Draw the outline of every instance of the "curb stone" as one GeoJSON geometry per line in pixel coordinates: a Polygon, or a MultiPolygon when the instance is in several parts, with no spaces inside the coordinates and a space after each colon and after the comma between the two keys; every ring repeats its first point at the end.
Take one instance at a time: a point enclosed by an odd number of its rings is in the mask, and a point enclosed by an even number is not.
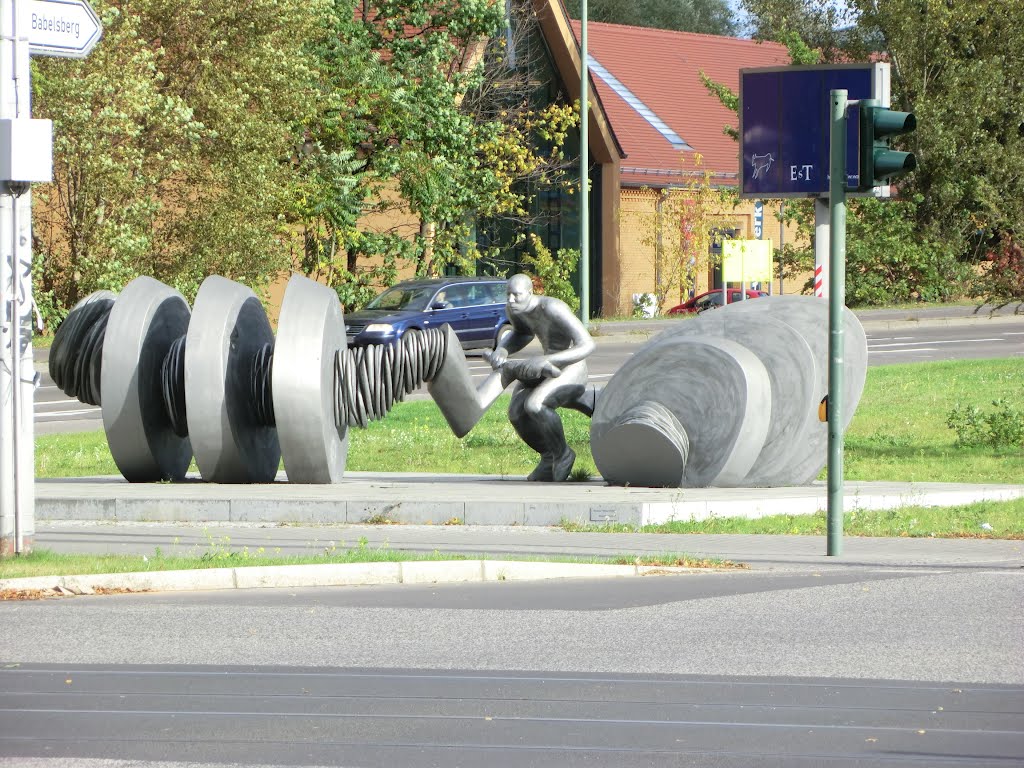
{"type": "MultiPolygon", "coordinates": [[[[524,561],[477,560],[409,561],[393,563],[369,563],[267,566],[60,576],[46,576],[0,579],[0,591],[51,591],[55,594],[93,594],[97,589],[133,592],[194,591],[204,590],[346,586],[381,584],[427,584],[583,578],[607,578],[673,574],[696,573],[709,569],[672,566],[552,563],[524,561]]],[[[714,570],[735,571],[731,568],[714,570]]]]}

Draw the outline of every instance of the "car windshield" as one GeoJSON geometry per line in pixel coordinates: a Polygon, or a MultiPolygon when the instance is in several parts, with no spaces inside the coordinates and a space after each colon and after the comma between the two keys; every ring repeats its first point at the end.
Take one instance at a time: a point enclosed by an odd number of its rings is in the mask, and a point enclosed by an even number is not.
{"type": "Polygon", "coordinates": [[[427,303],[435,291],[436,286],[424,286],[414,287],[397,285],[389,289],[375,298],[366,305],[366,309],[391,310],[406,310],[421,311],[426,309],[427,303]]]}

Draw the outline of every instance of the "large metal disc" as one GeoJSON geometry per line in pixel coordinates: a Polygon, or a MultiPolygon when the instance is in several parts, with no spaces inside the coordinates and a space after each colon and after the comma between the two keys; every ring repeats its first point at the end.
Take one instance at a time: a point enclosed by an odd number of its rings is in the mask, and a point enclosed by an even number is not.
{"type": "MultiPolygon", "coordinates": [[[[667,471],[655,484],[666,485],[675,482],[687,487],[738,486],[754,464],[763,447],[771,417],[771,395],[768,374],[758,357],[738,343],[723,338],[677,336],[642,348],[618,371],[599,395],[591,424],[591,445],[596,467],[606,479],[622,484],[639,485],[639,479],[650,476],[643,446],[626,440],[644,440],[645,430],[625,429],[627,424],[635,424],[636,405],[656,403],[672,414],[679,424],[674,431],[685,433],[688,455],[679,447],[675,452],[686,462],[681,478],[672,479],[667,471]]],[[[672,444],[684,445],[678,435],[672,435],[672,444]]]]}
{"type": "Polygon", "coordinates": [[[346,419],[335,419],[335,355],[347,346],[342,310],[335,291],[295,273],[288,283],[279,320],[272,375],[272,387],[275,415],[283,460],[289,481],[296,483],[326,484],[340,482],[344,474],[348,444],[346,419]]]}
{"type": "MultiPolygon", "coordinates": [[[[818,389],[804,405],[804,429],[792,445],[785,483],[801,485],[812,482],[826,465],[828,425],[818,420],[818,406],[822,397],[827,395],[829,318],[828,301],[820,298],[804,296],[778,296],[738,302],[729,306],[728,311],[749,315],[753,318],[772,318],[788,325],[803,337],[809,348],[816,367],[815,381],[818,389]]],[[[844,337],[844,378],[842,420],[844,430],[850,424],[864,388],[868,356],[866,335],[860,321],[848,307],[842,307],[842,322],[844,337]]]]}
{"type": "Polygon", "coordinates": [[[280,463],[280,451],[276,428],[258,422],[251,396],[254,357],[263,346],[274,342],[270,325],[260,301],[249,288],[219,276],[210,276],[203,283],[197,296],[185,348],[185,392],[188,428],[198,467],[205,481],[222,483],[273,482],[280,463]]]}
{"type": "Polygon", "coordinates": [[[107,323],[103,348],[100,381],[103,420],[110,451],[122,475],[132,483],[184,478],[192,457],[190,441],[175,434],[164,405],[161,383],[161,365],[172,343],[186,334],[191,320],[188,304],[180,293],[150,277],[140,277],[129,283],[116,299],[107,323]]]}
{"type": "Polygon", "coordinates": [[[815,363],[810,347],[802,334],[781,320],[762,312],[738,312],[731,306],[705,313],[655,337],[650,343],[655,345],[676,337],[720,337],[736,341],[756,355],[766,367],[771,385],[771,420],[763,448],[743,483],[750,486],[779,486],[802,484],[808,471],[802,458],[806,441],[822,427],[816,417],[816,408],[821,396],[820,367],[815,363]]]}

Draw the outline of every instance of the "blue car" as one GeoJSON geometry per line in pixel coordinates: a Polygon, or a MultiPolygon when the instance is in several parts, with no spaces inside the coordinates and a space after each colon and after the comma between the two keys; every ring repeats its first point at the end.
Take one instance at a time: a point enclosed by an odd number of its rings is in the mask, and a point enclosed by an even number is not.
{"type": "Polygon", "coordinates": [[[479,348],[493,348],[500,337],[511,328],[506,316],[506,281],[493,278],[449,277],[410,280],[395,285],[374,298],[365,308],[345,316],[347,339],[350,346],[391,343],[397,341],[407,330],[439,327],[447,323],[456,333],[464,349],[479,348]]]}

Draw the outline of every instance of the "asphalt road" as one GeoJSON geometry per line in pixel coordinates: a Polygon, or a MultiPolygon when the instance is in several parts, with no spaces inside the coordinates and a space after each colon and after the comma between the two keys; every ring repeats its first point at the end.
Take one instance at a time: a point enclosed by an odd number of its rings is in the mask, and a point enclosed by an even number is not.
{"type": "Polygon", "coordinates": [[[240,764],[378,766],[917,766],[1013,766],[1024,760],[1024,661],[1021,656],[1024,574],[1012,570],[940,569],[856,569],[791,573],[737,572],[622,580],[148,594],[0,604],[0,756],[0,765],[85,765],[81,759],[240,764]]]}
{"type": "MultiPolygon", "coordinates": [[[[867,324],[869,355],[869,365],[879,365],[961,359],[977,359],[1024,356],[1024,318],[1002,317],[973,321],[968,317],[954,318],[960,324],[931,324],[947,318],[933,317],[922,323],[900,323],[898,311],[890,310],[895,319],[874,312],[867,324]],[[902,326],[881,328],[882,324],[902,326]]],[[[36,350],[36,366],[41,375],[40,386],[36,393],[35,422],[37,434],[95,430],[103,427],[100,409],[68,398],[55,386],[46,369],[47,350],[36,350]]],[[[658,332],[671,326],[672,321],[638,323],[632,332],[602,333],[596,350],[588,360],[591,381],[599,386],[607,382],[637,348],[658,332]]],[[[469,352],[468,361],[474,378],[482,380],[491,369],[479,356],[479,352],[469,352]]],[[[427,397],[424,389],[409,398],[427,397]]]]}

